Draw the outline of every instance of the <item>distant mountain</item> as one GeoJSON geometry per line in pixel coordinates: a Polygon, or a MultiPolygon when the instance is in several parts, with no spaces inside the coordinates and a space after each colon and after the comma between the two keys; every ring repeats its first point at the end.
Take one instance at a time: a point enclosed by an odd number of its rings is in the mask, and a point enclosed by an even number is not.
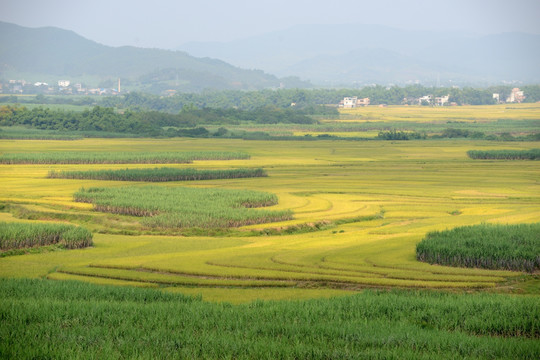
{"type": "Polygon", "coordinates": [[[122,78],[122,83],[138,89],[159,92],[170,88],[179,91],[198,91],[206,89],[258,89],[276,87],[281,85],[304,86],[310,85],[297,79],[279,79],[260,70],[246,70],[230,65],[223,61],[209,58],[198,58],[191,56],[185,52],[131,47],[109,47],[84,38],[71,31],[51,27],[39,28],[28,28],[0,21],[0,77],[12,76],[20,74],[35,81],[42,78],[68,78],[72,77],[93,82],[106,82],[122,78]]]}
{"type": "Polygon", "coordinates": [[[197,56],[209,56],[219,58],[238,66],[262,69],[280,76],[296,76],[322,84],[409,83],[418,80],[425,83],[440,81],[448,85],[462,83],[480,83],[506,81],[540,82],[540,68],[537,64],[540,54],[540,35],[513,33],[485,36],[469,36],[457,33],[418,31],[407,31],[376,25],[347,24],[343,25],[301,25],[285,30],[225,43],[188,43],[178,47],[197,56]]]}

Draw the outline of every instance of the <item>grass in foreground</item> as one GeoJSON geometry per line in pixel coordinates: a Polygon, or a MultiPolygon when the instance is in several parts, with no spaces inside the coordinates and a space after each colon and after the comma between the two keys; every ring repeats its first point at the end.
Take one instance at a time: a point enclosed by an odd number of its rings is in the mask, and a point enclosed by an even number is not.
{"type": "Polygon", "coordinates": [[[180,163],[190,163],[196,160],[222,160],[247,159],[251,158],[248,154],[237,152],[201,151],[199,152],[93,152],[59,152],[37,153],[5,153],[0,156],[0,163],[3,164],[122,164],[126,163],[147,164],[180,163]]]}
{"type": "Polygon", "coordinates": [[[77,179],[108,180],[121,181],[137,181],[156,182],[179,181],[211,180],[214,179],[229,179],[259,177],[266,177],[267,173],[262,168],[250,169],[246,168],[236,169],[210,170],[202,170],[187,168],[188,169],[165,168],[156,168],[152,169],[130,169],[108,170],[74,171],[50,171],[47,178],[77,179]]]}
{"type": "Polygon", "coordinates": [[[69,249],[88,247],[92,245],[92,235],[86,228],[62,224],[41,224],[19,223],[10,223],[0,222],[0,250],[4,251],[9,250],[57,244],[69,249]]]}
{"type": "Polygon", "coordinates": [[[523,271],[531,272],[540,269],[540,223],[534,224],[504,225],[494,225],[486,224],[456,228],[451,230],[439,232],[432,232],[427,234],[424,240],[416,246],[417,260],[444,265],[523,271]]]}
{"type": "Polygon", "coordinates": [[[236,227],[291,219],[293,214],[289,211],[275,211],[250,209],[257,207],[269,206],[277,204],[277,196],[269,193],[255,191],[224,189],[172,188],[151,186],[141,187],[99,188],[82,189],[74,195],[76,201],[93,203],[95,210],[105,212],[143,217],[141,224],[152,227],[177,228],[189,228],[193,227],[210,228],[236,227]]]}
{"type": "Polygon", "coordinates": [[[84,283],[21,279],[0,281],[0,315],[2,319],[0,330],[0,358],[234,358],[241,359],[300,358],[305,359],[390,358],[411,359],[456,358],[489,359],[537,359],[540,355],[539,329],[540,313],[535,297],[477,294],[456,294],[422,291],[368,291],[342,298],[287,302],[256,302],[240,306],[206,303],[197,299],[150,289],[99,286],[84,283]]]}

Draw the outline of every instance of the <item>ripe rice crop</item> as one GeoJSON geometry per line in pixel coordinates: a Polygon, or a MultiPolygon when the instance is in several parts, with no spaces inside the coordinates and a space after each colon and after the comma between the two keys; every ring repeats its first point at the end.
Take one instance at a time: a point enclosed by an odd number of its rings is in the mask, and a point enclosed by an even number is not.
{"type": "Polygon", "coordinates": [[[69,249],[88,247],[92,245],[92,236],[91,232],[84,228],[71,225],[59,224],[41,224],[19,223],[6,223],[2,222],[0,225],[0,250],[7,250],[49,245],[56,244],[61,245],[69,249]]]}
{"type": "Polygon", "coordinates": [[[122,164],[126,163],[141,164],[187,163],[191,163],[195,160],[219,160],[250,159],[249,155],[244,153],[236,152],[204,151],[199,152],[116,152],[112,153],[108,152],[58,152],[36,153],[5,153],[0,156],[0,163],[3,164],[122,164]]]}
{"type": "Polygon", "coordinates": [[[468,156],[473,159],[485,159],[508,160],[535,160],[540,159],[540,149],[532,149],[530,150],[488,150],[484,151],[478,150],[471,150],[467,152],[468,156]]]}
{"type": "Polygon", "coordinates": [[[524,271],[532,272],[540,268],[540,223],[534,224],[502,225],[493,225],[485,224],[473,226],[461,227],[446,231],[428,233],[424,239],[417,245],[416,252],[418,260],[443,265],[524,271]]]}
{"type": "Polygon", "coordinates": [[[141,187],[99,188],[82,189],[74,195],[75,201],[93,203],[95,210],[105,212],[143,217],[141,223],[146,226],[172,228],[189,228],[193,227],[210,228],[237,227],[246,225],[264,223],[291,219],[293,214],[289,211],[275,211],[248,209],[251,208],[269,206],[277,204],[277,196],[273,194],[255,191],[222,189],[173,188],[151,186],[141,187]]]}
{"type": "Polygon", "coordinates": [[[107,180],[128,181],[139,181],[156,182],[177,181],[224,179],[244,178],[253,177],[264,177],[268,175],[262,168],[250,169],[243,168],[239,169],[208,170],[165,168],[155,168],[153,169],[131,169],[109,170],[73,171],[49,172],[48,178],[79,179],[107,180]]]}

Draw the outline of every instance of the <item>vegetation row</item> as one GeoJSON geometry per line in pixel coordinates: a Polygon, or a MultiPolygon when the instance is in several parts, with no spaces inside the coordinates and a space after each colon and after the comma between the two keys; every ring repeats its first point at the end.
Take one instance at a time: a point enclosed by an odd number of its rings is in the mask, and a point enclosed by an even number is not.
{"type": "MultiPolygon", "coordinates": [[[[120,96],[94,97],[60,96],[40,96],[23,98],[7,95],[0,97],[0,102],[13,102],[43,104],[63,104],[85,106],[98,105],[108,107],[133,108],[162,111],[172,113],[177,113],[187,106],[198,108],[208,107],[212,108],[253,110],[264,107],[290,108],[292,103],[298,108],[309,114],[326,114],[333,110],[318,104],[336,104],[345,97],[354,96],[361,98],[369,97],[372,104],[400,105],[408,98],[417,98],[429,94],[436,96],[450,96],[449,101],[459,104],[483,105],[494,104],[493,93],[499,93],[502,100],[507,98],[514,86],[508,85],[479,88],[466,87],[461,89],[455,88],[436,88],[417,85],[402,87],[394,86],[390,88],[378,85],[365,87],[360,89],[287,89],[251,91],[234,90],[220,91],[206,91],[199,93],[179,93],[174,96],[166,97],[139,92],[131,92],[120,96]]],[[[540,85],[524,85],[519,87],[528,95],[524,102],[534,103],[540,100],[540,85]]]]}
{"type": "Polygon", "coordinates": [[[428,233],[424,239],[417,245],[416,252],[418,260],[442,265],[523,271],[531,272],[540,269],[540,223],[533,224],[503,225],[482,224],[473,226],[459,227],[451,230],[428,233]]]}
{"type": "Polygon", "coordinates": [[[0,225],[0,249],[4,251],[7,250],[50,245],[57,244],[69,249],[80,248],[92,246],[92,233],[83,227],[77,227],[73,225],[59,224],[44,224],[22,223],[8,223],[2,222],[0,225]]]}
{"type": "Polygon", "coordinates": [[[112,153],[108,152],[61,152],[39,153],[5,153],[0,156],[0,163],[5,164],[125,164],[129,163],[136,164],[192,163],[195,160],[219,160],[250,159],[249,155],[244,153],[236,152],[200,151],[202,152],[116,152],[112,153]]]}
{"type": "MultiPolygon", "coordinates": [[[[234,109],[218,109],[186,107],[181,111],[174,114],[157,111],[135,111],[127,110],[122,113],[117,112],[114,107],[104,107],[96,106],[90,110],[78,111],[64,111],[38,107],[31,109],[23,107],[6,105],[8,106],[0,106],[0,126],[22,126],[46,130],[113,132],[135,134],[142,134],[146,136],[161,136],[165,134],[164,127],[188,128],[183,136],[200,136],[199,130],[194,130],[201,124],[237,124],[243,122],[261,124],[275,124],[279,123],[300,124],[311,124],[317,122],[303,110],[289,109],[281,109],[274,107],[265,108],[249,111],[234,109]]],[[[337,116],[337,110],[333,110],[337,116]]]]}
{"type": "Polygon", "coordinates": [[[485,159],[508,160],[535,160],[540,159],[540,149],[532,149],[528,150],[471,150],[467,152],[468,156],[473,159],[485,159]]]}
{"type": "Polygon", "coordinates": [[[428,291],[367,291],[346,297],[306,301],[256,302],[240,305],[206,303],[199,299],[152,289],[103,286],[66,281],[11,279],[0,281],[2,325],[0,329],[0,357],[14,359],[63,358],[96,358],[119,359],[131,358],[286,359],[462,359],[537,359],[540,355],[539,330],[540,312],[536,298],[486,294],[457,294],[428,291]]]}
{"type": "Polygon", "coordinates": [[[180,181],[223,179],[247,178],[252,177],[264,177],[268,175],[262,168],[250,169],[246,168],[232,169],[208,170],[201,170],[189,168],[185,169],[169,168],[155,168],[153,169],[130,169],[108,170],[72,171],[63,171],[57,172],[53,170],[49,172],[48,178],[79,179],[107,180],[126,181],[138,181],[157,182],[180,181]]]}
{"type": "Polygon", "coordinates": [[[277,195],[263,192],[243,190],[198,188],[175,188],[152,186],[139,187],[99,188],[82,189],[74,195],[75,201],[92,203],[95,210],[105,212],[142,217],[141,224],[151,227],[176,228],[214,228],[237,227],[247,225],[287,220],[292,218],[292,213],[288,211],[275,211],[256,209],[251,208],[269,206],[277,204],[277,195]]]}

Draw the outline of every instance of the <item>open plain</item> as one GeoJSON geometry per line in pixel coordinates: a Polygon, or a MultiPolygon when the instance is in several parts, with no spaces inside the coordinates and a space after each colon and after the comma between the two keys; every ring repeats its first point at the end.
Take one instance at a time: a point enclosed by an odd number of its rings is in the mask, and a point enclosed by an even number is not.
{"type": "Polygon", "coordinates": [[[151,165],[101,164],[1,165],[3,221],[64,221],[83,225],[94,232],[94,247],[80,250],[58,251],[2,258],[0,262],[1,277],[45,277],[51,279],[73,279],[99,283],[156,286],[187,294],[202,294],[204,299],[237,302],[261,299],[304,298],[345,294],[368,287],[511,290],[537,292],[536,281],[512,282],[524,274],[516,272],[446,267],[418,262],[415,257],[415,246],[427,232],[480,223],[509,223],[536,222],[540,217],[539,185],[540,171],[535,161],[513,161],[471,160],[465,153],[472,149],[526,149],[534,147],[534,143],[511,143],[468,140],[386,141],[336,141],[298,142],[191,139],[87,139],[70,141],[2,141],[1,153],[16,152],[101,151],[111,153],[128,149],[141,152],[164,151],[240,151],[250,155],[251,159],[198,161],[168,166],[206,169],[263,167],[269,177],[163,183],[159,186],[181,187],[247,189],[268,192],[278,195],[279,204],[266,208],[272,210],[292,210],[294,218],[286,221],[246,226],[226,231],[173,231],[149,229],[141,225],[138,218],[92,211],[92,204],[75,202],[72,195],[81,188],[100,187],[145,186],[142,182],[54,179],[47,178],[48,171],[136,168],[155,167],[151,165]]]}

